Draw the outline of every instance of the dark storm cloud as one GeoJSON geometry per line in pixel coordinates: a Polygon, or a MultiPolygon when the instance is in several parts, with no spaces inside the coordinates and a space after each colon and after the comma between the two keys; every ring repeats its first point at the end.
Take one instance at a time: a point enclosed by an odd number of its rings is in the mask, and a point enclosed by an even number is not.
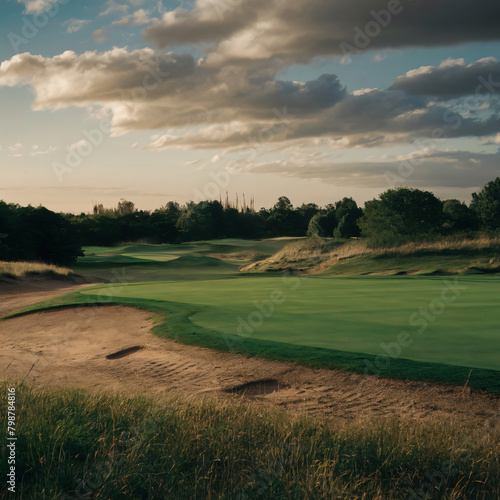
{"type": "Polygon", "coordinates": [[[408,0],[359,0],[354,3],[341,0],[273,0],[243,0],[239,1],[219,0],[198,0],[193,10],[189,11],[179,8],[165,14],[163,18],[143,31],[143,39],[161,48],[174,45],[204,42],[214,44],[213,51],[217,56],[227,59],[263,59],[279,57],[289,60],[303,61],[319,55],[346,55],[346,43],[358,51],[387,48],[420,47],[430,47],[500,39],[500,2],[493,0],[453,0],[421,0],[417,2],[408,0]]]}
{"type": "Polygon", "coordinates": [[[500,63],[493,57],[488,57],[467,65],[461,60],[444,61],[439,67],[425,67],[413,70],[397,78],[390,89],[400,90],[410,95],[427,96],[434,96],[442,98],[449,98],[467,95],[479,94],[485,96],[488,92],[492,93],[500,91],[500,63]]]}

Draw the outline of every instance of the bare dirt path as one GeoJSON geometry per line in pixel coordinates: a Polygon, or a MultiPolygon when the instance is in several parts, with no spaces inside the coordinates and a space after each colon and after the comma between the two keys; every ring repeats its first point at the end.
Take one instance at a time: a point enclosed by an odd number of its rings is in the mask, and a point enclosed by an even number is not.
{"type": "Polygon", "coordinates": [[[56,297],[60,295],[66,294],[84,287],[95,285],[95,283],[87,283],[82,280],[49,280],[45,278],[30,278],[28,279],[10,279],[0,280],[0,317],[12,311],[23,308],[31,304],[56,297]]]}
{"type": "Polygon", "coordinates": [[[352,375],[333,370],[317,370],[284,363],[257,359],[189,346],[158,338],[149,332],[153,324],[150,313],[120,306],[85,307],[37,313],[0,322],[0,367],[1,379],[23,379],[35,386],[73,386],[142,394],[178,394],[184,397],[240,397],[262,404],[307,414],[348,419],[363,417],[403,415],[420,418],[471,418],[485,420],[498,413],[500,400],[497,396],[466,391],[462,389],[423,383],[387,380],[364,376],[354,382],[352,375]]]}

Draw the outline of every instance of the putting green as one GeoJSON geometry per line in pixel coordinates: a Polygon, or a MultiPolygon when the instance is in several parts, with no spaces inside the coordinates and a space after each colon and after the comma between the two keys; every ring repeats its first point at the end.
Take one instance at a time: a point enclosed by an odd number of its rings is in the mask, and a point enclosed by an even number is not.
{"type": "MultiPolygon", "coordinates": [[[[385,356],[466,367],[499,370],[500,335],[497,328],[500,323],[500,280],[494,277],[475,276],[451,277],[370,277],[348,278],[240,276],[235,278],[182,282],[165,281],[112,286],[106,285],[106,293],[118,298],[132,299],[139,305],[144,301],[153,301],[159,306],[174,303],[187,305],[195,312],[189,317],[193,323],[222,337],[236,336],[293,345],[385,356]]],[[[98,294],[103,287],[96,287],[81,292],[85,294],[98,294]]]]}

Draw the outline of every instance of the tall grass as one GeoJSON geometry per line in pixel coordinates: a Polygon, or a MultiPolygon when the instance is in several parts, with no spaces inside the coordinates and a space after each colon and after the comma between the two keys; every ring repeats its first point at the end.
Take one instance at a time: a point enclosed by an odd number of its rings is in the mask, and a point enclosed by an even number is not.
{"type": "MultiPolygon", "coordinates": [[[[34,390],[22,385],[17,385],[17,465],[18,495],[24,498],[40,498],[217,499],[335,499],[480,498],[496,498],[500,491],[499,447],[500,433],[498,422],[493,420],[485,428],[474,422],[419,421],[391,419],[345,423],[321,422],[252,407],[243,403],[215,402],[190,403],[179,400],[157,400],[87,393],[81,390],[34,390]]],[[[2,447],[1,474],[6,474],[6,450],[2,447]]],[[[4,420],[6,397],[1,398],[0,416],[4,420]]],[[[7,385],[3,383],[0,390],[5,395],[7,385]]]]}
{"type": "Polygon", "coordinates": [[[367,240],[338,240],[314,238],[296,241],[288,245],[274,255],[261,261],[243,267],[240,271],[249,272],[293,270],[308,274],[320,273],[330,268],[339,262],[350,258],[367,257],[374,259],[387,259],[389,264],[390,259],[397,258],[434,257],[460,256],[464,258],[464,266],[469,266],[480,271],[489,272],[497,272],[499,267],[498,262],[500,258],[500,237],[479,236],[474,238],[461,238],[453,237],[427,241],[409,242],[402,245],[391,247],[372,247],[367,240]]]}
{"type": "Polygon", "coordinates": [[[50,277],[68,277],[72,275],[71,269],[48,264],[32,262],[10,262],[0,261],[0,278],[3,277],[17,278],[21,277],[38,275],[50,277]]]}

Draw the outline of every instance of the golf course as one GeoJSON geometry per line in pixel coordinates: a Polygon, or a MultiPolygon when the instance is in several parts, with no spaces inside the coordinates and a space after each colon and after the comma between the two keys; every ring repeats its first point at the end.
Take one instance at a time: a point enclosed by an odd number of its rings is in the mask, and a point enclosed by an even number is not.
{"type": "Polygon", "coordinates": [[[329,272],[317,275],[297,275],[276,272],[246,273],[239,271],[252,255],[262,257],[279,251],[294,240],[287,238],[257,241],[229,239],[178,245],[149,245],[139,244],[117,247],[88,247],[74,269],[85,278],[106,282],[33,307],[40,308],[87,303],[129,305],[154,312],[159,319],[153,331],[160,337],[173,339],[182,343],[253,356],[293,362],[307,366],[344,370],[386,377],[430,381],[478,388],[500,393],[498,350],[500,346],[497,328],[500,318],[500,280],[493,274],[438,275],[434,273],[390,276],[334,276],[329,272]]]}
{"type": "Polygon", "coordinates": [[[259,240],[229,239],[157,245],[143,243],[84,247],[84,254],[70,269],[24,263],[6,264],[2,283],[0,364],[12,380],[9,391],[16,391],[21,415],[17,431],[22,440],[18,448],[23,492],[30,498],[45,490],[48,498],[86,498],[89,494],[109,498],[243,498],[409,498],[486,498],[498,490],[498,399],[500,391],[499,340],[498,334],[500,289],[494,239],[419,244],[373,251],[357,240],[320,240],[282,237],[259,240]]]}

